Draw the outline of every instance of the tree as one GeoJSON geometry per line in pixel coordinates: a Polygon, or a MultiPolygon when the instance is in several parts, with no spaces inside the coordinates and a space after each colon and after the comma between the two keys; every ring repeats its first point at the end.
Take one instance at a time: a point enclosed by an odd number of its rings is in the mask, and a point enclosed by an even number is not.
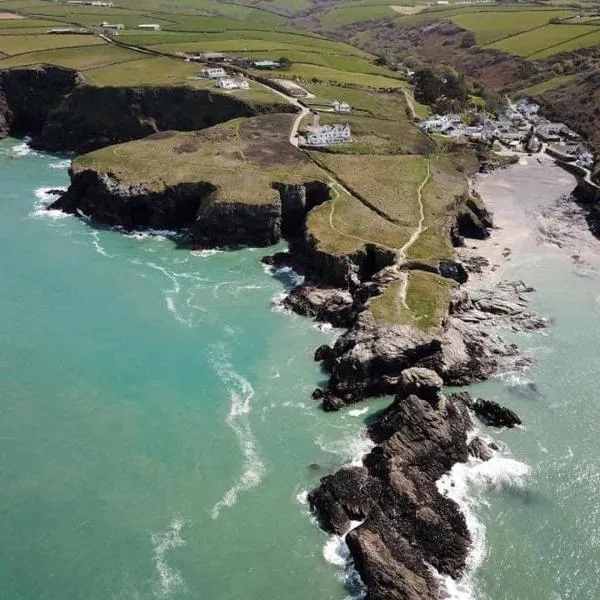
{"type": "Polygon", "coordinates": [[[283,56],[279,58],[277,62],[279,62],[280,66],[284,68],[288,68],[291,66],[292,62],[287,57],[283,56]]]}
{"type": "Polygon", "coordinates": [[[476,45],[476,37],[473,31],[467,31],[463,36],[461,42],[461,48],[470,48],[476,45]]]}

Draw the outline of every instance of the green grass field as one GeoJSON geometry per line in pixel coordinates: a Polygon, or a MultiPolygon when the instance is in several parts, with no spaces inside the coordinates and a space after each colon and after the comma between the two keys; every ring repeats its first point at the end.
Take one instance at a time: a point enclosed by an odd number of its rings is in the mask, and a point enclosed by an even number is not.
{"type": "Polygon", "coordinates": [[[64,48],[82,46],[105,45],[104,41],[96,37],[89,35],[61,35],[42,34],[38,35],[8,36],[0,36],[0,52],[10,56],[14,55],[58,48],[64,48]]]}
{"type": "Polygon", "coordinates": [[[556,89],[568,84],[578,75],[565,75],[553,77],[553,78],[530,87],[520,90],[520,95],[525,96],[535,96],[550,90],[556,89]]]}
{"type": "Polygon", "coordinates": [[[79,47],[76,52],[69,48],[48,50],[34,53],[28,53],[6,58],[0,60],[0,68],[7,68],[40,64],[50,64],[75,69],[82,72],[87,70],[128,61],[139,58],[139,54],[128,50],[106,45],[79,47]]]}
{"type": "Polygon", "coordinates": [[[452,20],[461,28],[472,31],[476,34],[477,45],[485,45],[522,32],[540,27],[549,23],[550,19],[555,18],[565,19],[576,14],[572,11],[549,10],[545,11],[541,10],[506,12],[494,12],[482,10],[481,12],[464,13],[453,16],[452,20]]]}
{"type": "Polygon", "coordinates": [[[587,45],[582,39],[590,34],[595,34],[589,41],[592,46],[600,30],[596,27],[587,25],[547,25],[534,30],[504,39],[487,47],[524,57],[539,58],[550,56],[557,53],[557,48],[567,45],[569,50],[574,50],[587,45]]]}

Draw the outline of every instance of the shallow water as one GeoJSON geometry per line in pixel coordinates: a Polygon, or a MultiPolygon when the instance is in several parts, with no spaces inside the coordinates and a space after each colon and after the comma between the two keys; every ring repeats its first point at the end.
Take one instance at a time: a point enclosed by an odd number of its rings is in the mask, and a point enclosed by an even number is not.
{"type": "Polygon", "coordinates": [[[261,251],[190,253],[162,236],[130,235],[94,228],[78,219],[42,210],[50,198],[38,189],[66,186],[68,161],[29,152],[21,142],[6,140],[0,143],[0,178],[3,184],[0,226],[3,284],[0,293],[0,513],[0,596],[2,600],[202,598],[213,600],[243,598],[344,598],[348,593],[339,577],[339,569],[326,561],[322,553],[327,538],[310,520],[301,492],[316,484],[319,478],[360,454],[362,420],[347,413],[324,415],[309,396],[322,376],[312,358],[313,349],[336,333],[316,331],[310,321],[271,310],[272,299],[292,283],[290,272],[274,277],[260,266],[261,251]]]}

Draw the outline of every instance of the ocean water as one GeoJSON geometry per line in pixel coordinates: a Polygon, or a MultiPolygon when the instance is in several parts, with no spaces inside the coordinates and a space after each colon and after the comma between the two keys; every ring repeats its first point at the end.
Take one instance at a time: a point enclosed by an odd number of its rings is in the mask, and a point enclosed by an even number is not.
{"type": "MultiPolygon", "coordinates": [[[[0,141],[0,242],[3,282],[0,291],[0,592],[1,600],[306,599],[341,600],[350,594],[342,568],[346,557],[341,539],[329,538],[312,523],[305,502],[306,492],[324,475],[359,457],[369,446],[361,435],[366,417],[386,403],[381,399],[334,414],[321,413],[309,393],[324,378],[311,358],[315,347],[334,338],[335,332],[317,330],[309,320],[283,313],[274,302],[294,281],[292,272],[267,273],[259,263],[263,250],[194,253],[180,249],[164,235],[124,234],[43,209],[52,197],[43,191],[67,185],[67,160],[31,152],[21,141],[0,141]]],[[[555,321],[545,334],[515,335],[515,340],[538,359],[528,374],[509,373],[472,389],[518,410],[525,429],[484,433],[504,445],[504,453],[489,463],[459,466],[440,484],[463,506],[476,539],[468,577],[450,589],[453,598],[464,600],[591,600],[600,597],[600,454],[597,347],[600,336],[598,270],[575,265],[567,252],[550,250],[521,257],[506,275],[521,277],[539,289],[532,299],[534,307],[555,321]]]]}
{"type": "Polygon", "coordinates": [[[303,598],[343,599],[348,595],[339,565],[339,547],[312,523],[303,494],[323,476],[364,453],[363,415],[321,413],[309,394],[323,376],[311,358],[315,347],[332,339],[335,332],[317,330],[309,320],[285,314],[271,304],[292,283],[293,273],[269,274],[259,264],[264,251],[190,253],[161,235],[127,234],[95,228],[79,219],[44,210],[51,197],[43,191],[67,185],[68,160],[33,153],[19,140],[0,141],[0,246],[3,284],[0,289],[0,594],[1,600],[102,600],[303,598]]]}

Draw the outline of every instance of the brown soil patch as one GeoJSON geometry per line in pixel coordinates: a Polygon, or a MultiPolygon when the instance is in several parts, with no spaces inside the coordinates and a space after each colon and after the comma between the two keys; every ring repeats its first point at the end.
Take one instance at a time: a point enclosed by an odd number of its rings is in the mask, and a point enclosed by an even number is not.
{"type": "Polygon", "coordinates": [[[22,20],[26,19],[26,17],[21,15],[16,14],[7,12],[0,12],[0,20],[22,20]]]}

